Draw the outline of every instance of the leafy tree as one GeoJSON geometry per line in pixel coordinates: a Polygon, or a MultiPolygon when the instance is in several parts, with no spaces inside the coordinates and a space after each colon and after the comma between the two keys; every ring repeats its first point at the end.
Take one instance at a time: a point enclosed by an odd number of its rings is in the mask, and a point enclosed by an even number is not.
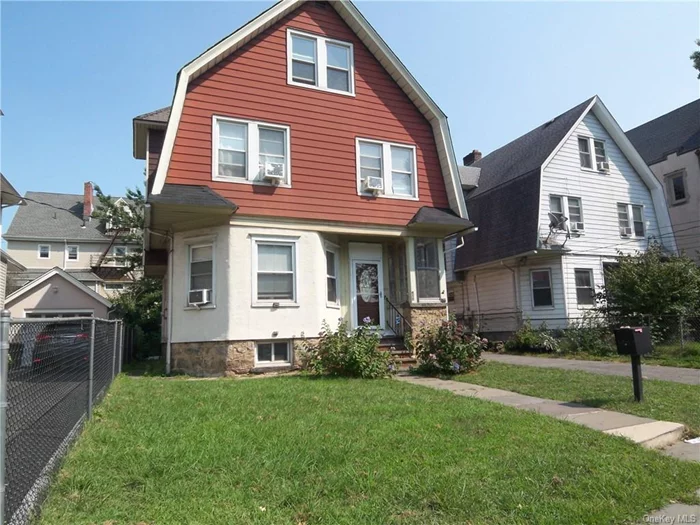
{"type": "Polygon", "coordinates": [[[120,199],[104,194],[100,188],[96,185],[95,189],[98,199],[98,204],[92,216],[103,221],[106,235],[112,236],[111,244],[122,243],[134,244],[126,256],[127,267],[132,270],[140,268],[142,264],[142,253],[144,222],[145,198],[140,188],[131,189],[127,188],[125,197],[120,199]]]}
{"type": "Polygon", "coordinates": [[[95,188],[99,203],[92,216],[104,221],[106,234],[112,237],[112,244],[128,243],[134,247],[127,254],[127,266],[136,276],[134,283],[121,293],[111,299],[118,316],[124,319],[125,323],[136,331],[137,356],[159,354],[161,328],[162,286],[160,279],[144,277],[142,268],[145,199],[142,191],[138,188],[126,190],[126,196],[122,199],[117,199],[103,193],[100,188],[95,188]]]}
{"type": "Polygon", "coordinates": [[[618,254],[618,266],[611,269],[606,273],[604,290],[598,295],[599,310],[608,315],[613,324],[650,324],[660,337],[681,316],[700,315],[700,270],[691,259],[684,255],[678,256],[666,254],[658,244],[652,244],[646,252],[632,255],[618,254]]]}
{"type": "MultiPolygon", "coordinates": [[[[700,49],[695,51],[690,55],[690,58],[693,63],[693,67],[699,72],[698,75],[698,79],[700,79],[700,49]]],[[[695,41],[696,45],[700,48],[700,39],[699,39],[695,41]]]]}

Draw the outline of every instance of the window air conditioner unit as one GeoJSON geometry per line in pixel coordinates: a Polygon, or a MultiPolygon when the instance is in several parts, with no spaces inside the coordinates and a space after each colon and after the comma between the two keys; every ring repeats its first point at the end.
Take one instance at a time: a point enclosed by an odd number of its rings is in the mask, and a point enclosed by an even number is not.
{"type": "Polygon", "coordinates": [[[599,171],[603,171],[607,172],[610,171],[610,165],[608,161],[604,161],[602,162],[598,162],[597,165],[599,171]]]}
{"type": "Polygon", "coordinates": [[[574,231],[583,231],[584,229],[584,223],[582,222],[575,222],[571,223],[571,230],[574,231]]]}
{"type": "Polygon", "coordinates": [[[383,179],[379,177],[373,177],[369,176],[364,181],[364,187],[365,191],[369,191],[376,194],[383,190],[383,179]]]}
{"type": "Polygon", "coordinates": [[[632,235],[632,229],[631,227],[627,227],[625,228],[621,227],[620,230],[620,235],[623,237],[628,237],[632,235]]]}
{"type": "Polygon", "coordinates": [[[205,289],[198,290],[191,290],[188,295],[188,305],[191,306],[199,307],[210,303],[210,296],[211,290],[205,289]]]}
{"type": "Polygon", "coordinates": [[[265,179],[274,183],[278,183],[284,180],[285,177],[284,172],[284,163],[270,162],[266,162],[263,167],[263,174],[265,179]]]}

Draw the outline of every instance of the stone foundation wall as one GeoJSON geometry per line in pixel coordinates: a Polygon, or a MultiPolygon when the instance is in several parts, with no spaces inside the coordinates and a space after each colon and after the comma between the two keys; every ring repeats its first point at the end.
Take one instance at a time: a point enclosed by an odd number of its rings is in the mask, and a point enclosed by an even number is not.
{"type": "MultiPolygon", "coordinates": [[[[255,367],[255,361],[256,341],[219,341],[176,343],[171,344],[171,368],[173,373],[183,373],[189,375],[201,377],[229,376],[252,373],[261,373],[300,368],[302,363],[303,345],[305,340],[295,339],[289,342],[292,349],[292,364],[278,367],[255,367]]],[[[317,339],[306,339],[306,341],[314,341],[317,339]]]]}
{"type": "Polygon", "coordinates": [[[447,306],[418,306],[412,305],[407,308],[408,317],[407,318],[413,329],[413,333],[416,334],[423,328],[440,324],[447,319],[447,306]]]}

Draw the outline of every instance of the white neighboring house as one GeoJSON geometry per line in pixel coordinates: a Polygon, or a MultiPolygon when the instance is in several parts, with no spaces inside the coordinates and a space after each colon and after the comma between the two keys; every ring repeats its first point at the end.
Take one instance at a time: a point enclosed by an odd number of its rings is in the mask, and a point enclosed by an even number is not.
{"type": "Polygon", "coordinates": [[[593,295],[604,283],[606,264],[615,263],[618,250],[625,253],[646,250],[651,242],[659,242],[669,252],[677,252],[662,186],[599,98],[595,96],[473,163],[474,153],[464,158],[470,167],[461,173],[471,220],[479,227],[477,232],[463,237],[464,242],[447,261],[447,268],[453,270],[448,292],[450,312],[496,337],[514,332],[527,317],[537,326],[544,320],[550,328],[566,327],[570,319],[579,318],[594,305],[593,295]]]}

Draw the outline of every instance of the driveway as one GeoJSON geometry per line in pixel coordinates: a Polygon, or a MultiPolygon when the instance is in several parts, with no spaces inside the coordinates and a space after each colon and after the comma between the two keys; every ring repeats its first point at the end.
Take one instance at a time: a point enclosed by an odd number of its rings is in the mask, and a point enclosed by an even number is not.
{"type": "MultiPolygon", "coordinates": [[[[631,377],[631,364],[605,361],[590,361],[561,358],[553,358],[498,354],[485,351],[482,355],[486,361],[494,361],[508,364],[582,371],[598,374],[631,377]]],[[[642,374],[645,379],[654,379],[694,385],[700,385],[700,370],[696,369],[648,365],[642,364],[642,374]]]]}

